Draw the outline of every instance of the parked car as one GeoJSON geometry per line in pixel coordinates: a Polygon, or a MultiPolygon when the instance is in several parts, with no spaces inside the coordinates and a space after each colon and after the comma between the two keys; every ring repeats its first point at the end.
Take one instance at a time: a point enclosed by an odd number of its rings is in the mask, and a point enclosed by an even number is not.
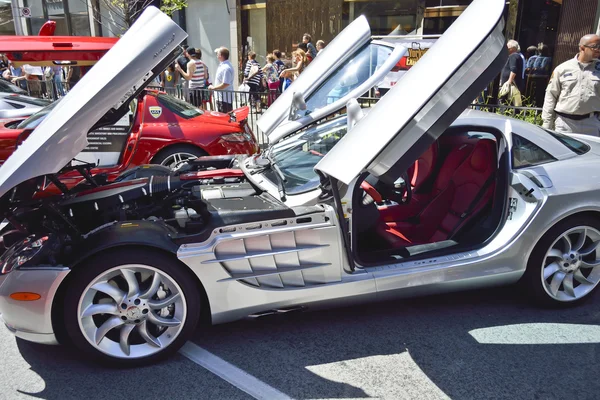
{"type": "MultiPolygon", "coordinates": [[[[81,169],[87,183],[63,190],[61,195],[39,199],[35,195],[64,172],[64,166],[86,146],[85,132],[123,117],[130,101],[142,91],[139,81],[148,82],[179,54],[174,48],[188,36],[168,17],[149,6],[132,27],[84,78],[90,85],[67,95],[0,168],[0,209],[18,230],[2,237],[13,244],[0,259],[0,313],[8,328],[19,337],[46,344],[68,339],[86,356],[117,366],[145,365],[175,352],[191,335],[199,323],[223,323],[245,317],[504,284],[522,281],[539,302],[561,306],[588,299],[600,280],[600,203],[600,183],[588,178],[600,165],[600,142],[592,138],[585,141],[523,126],[497,116],[487,120],[475,111],[463,116],[464,125],[453,122],[503,66],[508,58],[503,31],[504,0],[474,0],[428,52],[366,115],[350,104],[347,132],[330,150],[314,149],[319,160],[314,169],[320,178],[321,199],[315,205],[289,206],[259,186],[243,181],[259,171],[241,164],[241,170],[189,170],[173,176],[154,175],[111,183],[100,182],[81,169]],[[416,161],[420,167],[413,194],[406,183],[416,161]],[[132,65],[145,65],[153,71],[146,76],[132,65]],[[419,210],[401,213],[416,200],[419,210]]],[[[359,18],[335,39],[292,85],[309,93],[333,76],[336,48],[360,43],[365,18],[359,18]]],[[[319,109],[295,119],[294,113],[308,109],[303,93],[286,95],[293,106],[290,124],[319,115],[319,109]]],[[[194,164],[228,165],[231,157],[199,158],[194,164]]],[[[277,164],[263,163],[284,181],[277,164]]],[[[287,118],[273,114],[264,124],[287,118]]],[[[324,125],[328,114],[314,121],[324,125]]]]}
{"type": "Polygon", "coordinates": [[[27,91],[3,79],[0,79],[0,93],[20,94],[27,95],[27,91]]]}
{"type": "MultiPolygon", "coordinates": [[[[105,174],[110,182],[127,169],[151,163],[171,168],[188,159],[206,155],[251,154],[256,153],[259,149],[254,136],[247,123],[248,107],[239,108],[228,114],[203,111],[187,103],[161,92],[154,90],[144,90],[132,101],[126,114],[113,124],[92,130],[88,135],[89,144],[81,153],[76,156],[73,165],[84,163],[93,164],[92,174],[105,174]]],[[[25,120],[13,119],[0,121],[0,163],[4,163],[17,147],[63,100],[59,100],[44,108],[25,120]]],[[[77,171],[73,170],[61,176],[61,181],[70,188],[84,179],[77,171]]],[[[48,189],[50,193],[56,193],[59,189],[54,185],[50,185],[48,189]]]]}
{"type": "Polygon", "coordinates": [[[50,104],[50,101],[15,93],[0,93],[0,118],[16,118],[27,117],[37,112],[46,106],[50,104]]]}

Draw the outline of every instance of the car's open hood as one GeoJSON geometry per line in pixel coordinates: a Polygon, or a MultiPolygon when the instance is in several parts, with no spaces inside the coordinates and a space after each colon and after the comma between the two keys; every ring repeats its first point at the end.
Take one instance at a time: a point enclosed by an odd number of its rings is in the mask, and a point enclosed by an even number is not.
{"type": "Polygon", "coordinates": [[[154,7],[148,7],[128,31],[70,91],[8,159],[0,168],[0,197],[17,185],[32,178],[58,172],[80,152],[87,146],[87,134],[92,128],[116,121],[127,109],[130,101],[179,54],[178,45],[188,36],[174,21],[154,7]]]}
{"type": "Polygon", "coordinates": [[[269,108],[257,122],[258,126],[269,138],[269,142],[273,144],[292,133],[319,120],[345,107],[348,100],[361,96],[382,80],[408,51],[405,46],[392,44],[374,45],[369,25],[365,17],[361,16],[344,29],[305,69],[293,83],[269,108]]]}
{"type": "Polygon", "coordinates": [[[502,31],[505,0],[474,0],[444,34],[382,99],[373,108],[367,116],[363,117],[314,168],[347,184],[363,172],[367,171],[382,180],[391,183],[404,172],[415,159],[429,147],[500,71],[508,56],[502,31]]]}

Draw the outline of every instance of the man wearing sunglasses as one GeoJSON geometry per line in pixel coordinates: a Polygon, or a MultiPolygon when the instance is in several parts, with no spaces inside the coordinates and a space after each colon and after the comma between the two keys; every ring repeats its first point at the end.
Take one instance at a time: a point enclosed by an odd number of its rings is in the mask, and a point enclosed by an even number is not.
{"type": "Polygon", "coordinates": [[[555,68],[547,88],[543,108],[543,127],[565,133],[579,133],[600,136],[600,59],[600,35],[589,34],[581,38],[579,45],[579,52],[576,57],[561,64],[555,68]]]}

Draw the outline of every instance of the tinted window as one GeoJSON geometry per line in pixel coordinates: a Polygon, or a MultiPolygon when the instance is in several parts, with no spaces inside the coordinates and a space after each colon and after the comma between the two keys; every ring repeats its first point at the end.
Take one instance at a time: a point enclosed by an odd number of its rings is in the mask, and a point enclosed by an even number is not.
{"type": "Polygon", "coordinates": [[[553,131],[545,129],[547,130],[544,130],[572,151],[580,155],[585,153],[590,150],[590,147],[586,144],[576,139],[558,132],[553,131]]]}
{"type": "Polygon", "coordinates": [[[513,145],[512,150],[513,164],[513,168],[519,168],[533,166],[550,162],[557,160],[538,146],[526,139],[513,133],[513,145]]]}
{"type": "Polygon", "coordinates": [[[201,110],[194,106],[188,103],[175,98],[169,95],[165,94],[158,94],[157,98],[160,104],[179,116],[186,119],[190,119],[199,116],[203,114],[201,110]]]}

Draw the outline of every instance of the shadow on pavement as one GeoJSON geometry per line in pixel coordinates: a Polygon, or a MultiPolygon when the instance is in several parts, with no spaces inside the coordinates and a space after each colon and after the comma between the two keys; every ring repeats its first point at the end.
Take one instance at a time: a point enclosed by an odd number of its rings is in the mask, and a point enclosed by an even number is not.
{"type": "Polygon", "coordinates": [[[160,399],[247,399],[252,398],[178,354],[168,360],[151,366],[134,369],[111,369],[95,365],[85,361],[71,348],[64,346],[48,346],[35,344],[17,339],[18,350],[34,372],[44,381],[45,387],[41,392],[33,393],[19,390],[20,393],[43,399],[160,399]]]}
{"type": "Polygon", "coordinates": [[[581,306],[558,310],[540,309],[513,294],[519,289],[513,287],[372,304],[358,307],[312,312],[225,324],[197,332],[194,342],[294,398],[364,398],[374,396],[393,398],[438,398],[448,396],[454,399],[488,398],[596,398],[600,392],[600,381],[597,377],[600,354],[600,300],[597,294],[581,306]]]}

